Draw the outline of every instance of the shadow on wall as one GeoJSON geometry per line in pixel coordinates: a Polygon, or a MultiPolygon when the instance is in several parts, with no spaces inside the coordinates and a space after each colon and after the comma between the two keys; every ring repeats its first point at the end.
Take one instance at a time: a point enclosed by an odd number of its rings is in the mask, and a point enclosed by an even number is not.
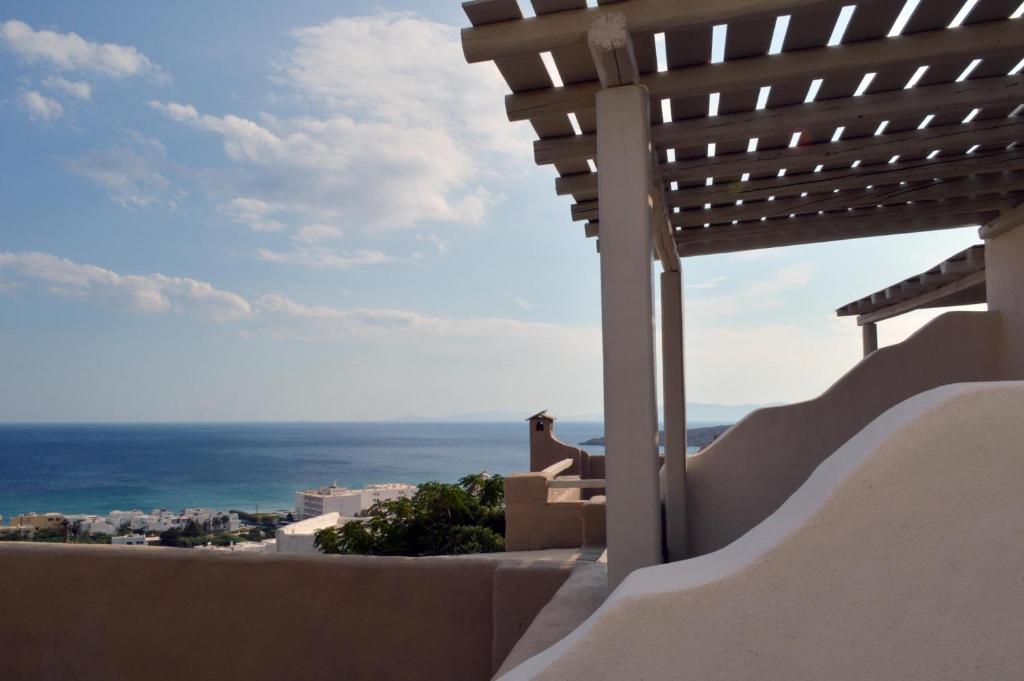
{"type": "Polygon", "coordinates": [[[0,679],[6,681],[143,679],[147,681],[248,681],[290,679],[309,681],[362,680],[487,681],[537,614],[570,574],[570,565],[556,562],[529,564],[509,559],[334,556],[298,556],[217,554],[180,549],[102,547],[4,542],[0,547],[0,604],[0,679]]]}
{"type": "Polygon", "coordinates": [[[937,317],[904,342],[880,349],[864,359],[819,397],[802,403],[757,410],[736,424],[709,447],[687,460],[687,512],[691,550],[696,555],[707,554],[730,544],[771,514],[806,480],[815,467],[885,410],[912,396],[938,386],[961,382],[998,380],[1003,377],[996,359],[1001,328],[1000,315],[994,312],[950,312],[937,317]]]}

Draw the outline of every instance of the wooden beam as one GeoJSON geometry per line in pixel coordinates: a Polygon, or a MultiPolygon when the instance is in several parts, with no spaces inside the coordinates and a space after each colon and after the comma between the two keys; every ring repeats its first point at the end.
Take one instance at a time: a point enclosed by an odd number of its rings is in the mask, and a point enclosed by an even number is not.
{"type": "Polygon", "coordinates": [[[982,226],[979,230],[979,238],[986,240],[994,238],[1024,224],[1024,203],[1002,214],[990,222],[982,226]]]}
{"type": "Polygon", "coordinates": [[[861,209],[849,211],[769,219],[762,221],[697,228],[685,229],[676,232],[677,240],[708,243],[771,234],[781,231],[789,231],[807,229],[820,229],[819,225],[834,227],[844,224],[861,224],[872,221],[882,222],[937,217],[967,213],[996,212],[1008,206],[1016,205],[1019,200],[1016,195],[1003,197],[984,197],[969,199],[957,199],[861,209]]]}
{"type": "Polygon", "coordinates": [[[634,52],[632,39],[627,29],[625,15],[620,12],[608,12],[597,16],[588,32],[588,44],[602,87],[607,88],[633,84],[639,82],[639,71],[634,52]]]}
{"type": "MultiPolygon", "coordinates": [[[[744,142],[753,137],[786,136],[792,131],[809,129],[813,127],[833,129],[841,125],[849,127],[868,120],[872,121],[922,116],[932,112],[938,116],[951,112],[965,114],[973,108],[1015,105],[1024,100],[1024,75],[1002,76],[868,94],[855,99],[845,97],[800,104],[705,117],[652,125],[652,139],[658,148],[683,147],[702,147],[711,142],[720,144],[744,142]]],[[[593,133],[550,138],[533,142],[535,162],[540,165],[572,161],[583,162],[596,156],[596,139],[593,133]]]]}
{"type": "Polygon", "coordinates": [[[866,163],[889,158],[894,154],[909,155],[924,155],[938,148],[945,152],[964,151],[976,144],[987,148],[1004,147],[1010,143],[1024,138],[1024,129],[1019,118],[997,118],[973,122],[855,138],[833,142],[822,142],[789,147],[727,154],[711,158],[691,159],[661,165],[664,180],[691,181],[702,180],[707,177],[737,177],[747,172],[755,175],[786,168],[789,173],[809,171],[818,165],[849,164],[859,160],[866,163]]]}
{"type": "Polygon", "coordinates": [[[713,2],[666,2],[662,0],[628,0],[611,6],[563,11],[525,19],[463,29],[461,35],[464,55],[469,64],[529,53],[535,53],[586,43],[587,33],[595,18],[612,11],[624,13],[627,24],[634,33],[651,33],[689,26],[711,25],[726,22],[741,17],[745,19],[770,18],[797,10],[810,10],[837,6],[835,0],[720,0],[713,2]]]}
{"type": "Polygon", "coordinates": [[[1024,168],[1024,151],[1015,150],[977,153],[968,155],[961,153],[952,158],[940,156],[933,159],[901,159],[895,163],[885,163],[797,175],[719,184],[708,187],[689,188],[666,193],[666,202],[671,207],[682,207],[702,205],[706,203],[732,203],[738,200],[766,199],[771,196],[779,197],[831,192],[835,190],[858,189],[871,185],[878,186],[925,180],[1015,170],[1024,168]]]}
{"type": "Polygon", "coordinates": [[[733,239],[707,243],[692,238],[685,232],[675,232],[681,258],[689,257],[822,242],[929,231],[962,227],[968,225],[985,223],[997,214],[993,210],[983,212],[899,220],[889,222],[876,217],[867,217],[861,222],[847,220],[831,223],[822,217],[796,218],[795,221],[804,221],[804,226],[787,230],[780,229],[776,232],[746,237],[738,235],[733,239]]]}
{"type": "MultiPolygon", "coordinates": [[[[807,172],[819,165],[848,164],[858,161],[874,162],[897,153],[901,155],[924,154],[936,149],[951,151],[964,151],[975,143],[984,147],[1004,146],[1024,137],[1021,121],[1013,118],[998,118],[973,122],[908,131],[793,147],[770,149],[721,155],[713,158],[690,159],[660,165],[660,175],[666,181],[698,181],[710,176],[718,178],[738,177],[745,173],[755,175],[786,168],[788,173],[807,172]]],[[[596,192],[597,173],[588,172],[561,176],[555,179],[556,195],[572,195],[596,192]]]]}
{"type": "MultiPolygon", "coordinates": [[[[674,272],[679,270],[679,258],[676,244],[674,238],[674,229],[669,219],[663,196],[664,192],[663,185],[652,176],[651,191],[651,206],[652,214],[651,221],[655,246],[658,258],[662,265],[663,271],[668,272],[674,272]]],[[[652,153],[652,164],[654,156],[652,153]]]]}
{"type": "Polygon", "coordinates": [[[938,288],[932,289],[918,296],[906,299],[869,313],[858,316],[857,321],[858,325],[873,324],[927,306],[935,306],[943,299],[965,291],[980,285],[984,285],[986,278],[986,270],[978,270],[938,288]]]}
{"type": "Polygon", "coordinates": [[[999,174],[979,175],[938,182],[930,180],[902,185],[896,184],[836,193],[829,192],[799,197],[783,198],[772,201],[761,201],[719,206],[705,210],[700,208],[674,213],[677,223],[684,225],[729,223],[734,220],[743,221],[758,220],[762,217],[786,217],[794,213],[798,215],[841,210],[848,208],[863,208],[904,203],[908,201],[929,201],[968,196],[992,195],[1007,192],[1024,190],[1024,170],[999,174]]]}
{"type": "MultiPolygon", "coordinates": [[[[710,92],[731,93],[754,90],[765,84],[776,85],[840,73],[880,71],[897,67],[968,60],[982,54],[988,59],[1016,56],[1024,49],[1024,32],[1014,20],[1001,20],[905,35],[897,39],[885,38],[856,42],[838,46],[807,49],[646,74],[640,80],[654,99],[703,96],[710,92]]],[[[510,121],[525,120],[539,116],[593,110],[594,95],[600,88],[600,82],[588,82],[553,88],[528,91],[506,95],[506,110],[510,121]]]]}
{"type": "Polygon", "coordinates": [[[572,221],[597,220],[599,215],[599,201],[595,199],[573,204],[571,207],[571,215],[572,221]]]}

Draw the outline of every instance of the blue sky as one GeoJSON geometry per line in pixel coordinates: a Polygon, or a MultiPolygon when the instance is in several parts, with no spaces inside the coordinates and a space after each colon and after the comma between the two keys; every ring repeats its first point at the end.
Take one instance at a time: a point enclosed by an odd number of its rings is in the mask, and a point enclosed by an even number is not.
{"type": "MultiPolygon", "coordinates": [[[[588,416],[601,411],[599,280],[594,244],[569,217],[569,200],[553,195],[553,170],[532,165],[530,126],[507,123],[503,111],[504,86],[493,65],[465,65],[458,42],[462,13],[455,0],[417,3],[265,2],[86,3],[8,3],[0,15],[0,338],[0,420],[354,420],[454,414],[487,410],[588,416]]],[[[976,229],[941,232],[685,260],[688,398],[694,402],[757,403],[802,400],[821,392],[859,358],[859,330],[831,312],[839,305],[922,270],[976,241],[976,229]]],[[[898,342],[934,313],[918,313],[881,325],[881,342],[898,342]]]]}

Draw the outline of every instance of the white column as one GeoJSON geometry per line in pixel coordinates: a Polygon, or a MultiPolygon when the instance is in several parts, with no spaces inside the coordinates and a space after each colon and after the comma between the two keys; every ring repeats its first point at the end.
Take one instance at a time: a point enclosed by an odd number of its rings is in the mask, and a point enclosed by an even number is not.
{"type": "Polygon", "coordinates": [[[1024,213],[1019,209],[1002,219],[1001,229],[995,235],[982,232],[985,239],[986,284],[988,309],[1000,312],[1001,341],[998,351],[1001,379],[1024,380],[1024,213]]]}
{"type": "Polygon", "coordinates": [[[664,443],[665,455],[665,489],[664,493],[665,515],[665,533],[667,556],[670,561],[682,560],[688,556],[687,522],[686,515],[686,408],[685,403],[682,280],[681,271],[666,271],[661,273],[661,317],[664,443]]]}
{"type": "Polygon", "coordinates": [[[658,478],[653,299],[650,187],[649,96],[647,89],[637,84],[606,89],[596,93],[599,195],[606,464],[608,570],[609,588],[615,588],[632,570],[661,562],[661,519],[658,478]]]}
{"type": "Polygon", "coordinates": [[[862,325],[863,352],[864,358],[878,349],[878,342],[877,327],[876,323],[873,322],[862,325]]]}

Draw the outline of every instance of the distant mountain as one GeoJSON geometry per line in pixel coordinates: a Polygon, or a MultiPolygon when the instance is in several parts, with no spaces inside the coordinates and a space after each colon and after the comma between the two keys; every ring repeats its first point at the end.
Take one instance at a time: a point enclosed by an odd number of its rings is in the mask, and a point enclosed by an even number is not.
{"type": "MultiPolygon", "coordinates": [[[[767,405],[744,404],[740,405],[729,405],[705,403],[687,403],[687,421],[691,423],[730,424],[735,423],[752,411],[767,405]]],[[[509,411],[479,411],[436,417],[405,416],[395,420],[399,421],[424,422],[510,422],[523,420],[540,409],[532,411],[515,412],[509,411]]],[[[603,422],[603,415],[598,413],[584,414],[554,414],[562,422],[603,422]]]]}
{"type": "Polygon", "coordinates": [[[687,412],[686,416],[688,422],[735,423],[751,412],[764,407],[774,405],[754,404],[728,405],[704,403],[687,403],[687,412]]]}
{"type": "MultiPolygon", "coordinates": [[[[718,425],[716,426],[692,428],[687,430],[687,441],[686,443],[688,447],[698,447],[702,448],[708,445],[716,439],[723,433],[731,427],[731,425],[718,425]]],[[[603,436],[587,440],[578,444],[585,446],[605,446],[605,437],[603,436]]],[[[659,430],[659,441],[663,441],[664,437],[664,432],[659,430]]]]}

